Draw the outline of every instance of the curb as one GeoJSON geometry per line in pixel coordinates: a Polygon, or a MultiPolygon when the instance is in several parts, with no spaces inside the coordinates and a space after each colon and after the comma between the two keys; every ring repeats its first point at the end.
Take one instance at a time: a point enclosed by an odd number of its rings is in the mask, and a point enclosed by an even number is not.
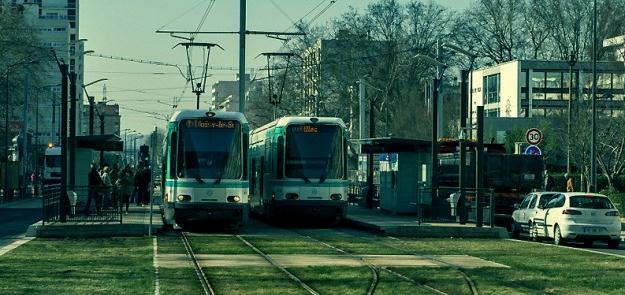
{"type": "Polygon", "coordinates": [[[491,227],[476,228],[441,226],[415,225],[413,226],[382,226],[358,220],[355,220],[348,217],[344,219],[346,225],[374,233],[378,234],[409,237],[432,238],[494,238],[505,239],[509,238],[509,235],[505,229],[500,227],[490,228],[491,227]]]}

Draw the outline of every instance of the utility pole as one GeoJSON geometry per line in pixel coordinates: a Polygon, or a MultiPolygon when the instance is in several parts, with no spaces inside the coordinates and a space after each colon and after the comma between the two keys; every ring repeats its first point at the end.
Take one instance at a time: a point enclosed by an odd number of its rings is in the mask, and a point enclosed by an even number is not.
{"type": "Polygon", "coordinates": [[[244,114],[245,108],[245,74],[246,40],[246,0],[240,0],[240,16],[239,39],[239,97],[239,112],[244,114]]]}
{"type": "Polygon", "coordinates": [[[61,146],[61,174],[60,211],[60,221],[65,223],[69,205],[67,197],[67,136],[68,106],[68,64],[59,64],[59,66],[62,78],[61,88],[61,115],[60,138],[59,142],[61,146]]]}
{"type": "Polygon", "coordinates": [[[359,86],[359,139],[363,139],[364,138],[365,126],[365,100],[366,90],[363,78],[362,78],[358,80],[359,86]]]}
{"type": "MultiPolygon", "coordinates": [[[[483,223],[483,208],[482,203],[480,200],[481,195],[481,191],[484,185],[484,178],[483,174],[484,168],[484,153],[483,134],[484,110],[484,106],[477,106],[477,112],[476,116],[477,122],[477,140],[475,152],[476,156],[476,169],[475,173],[476,177],[475,181],[476,195],[477,204],[476,213],[476,227],[482,227],[483,223]]],[[[494,221],[494,216],[490,216],[491,219],[490,222],[491,227],[493,227],[494,221]]],[[[494,208],[490,208],[490,212],[493,212],[494,208]]]]}
{"type": "Polygon", "coordinates": [[[597,149],[596,145],[597,139],[597,124],[596,99],[597,101],[596,93],[597,75],[596,71],[597,53],[597,0],[593,1],[593,30],[592,63],[592,78],[593,82],[592,91],[592,124],[591,130],[592,134],[591,149],[591,159],[590,176],[591,180],[589,192],[594,192],[597,190],[596,175],[596,165],[597,149]]]}
{"type": "Polygon", "coordinates": [[[468,83],[467,83],[469,72],[466,70],[461,70],[461,84],[460,107],[460,122],[459,151],[460,155],[459,172],[459,187],[460,195],[458,201],[459,212],[458,212],[460,224],[466,224],[468,213],[466,206],[466,145],[467,147],[466,138],[467,131],[466,127],[468,96],[468,83]]]}
{"type": "Polygon", "coordinates": [[[76,129],[77,95],[76,91],[77,87],[76,82],[77,74],[73,71],[69,73],[70,87],[70,104],[69,127],[68,153],[69,171],[68,175],[69,179],[69,188],[73,191],[75,187],[75,169],[76,165],[75,160],[76,129]]]}
{"type": "Polygon", "coordinates": [[[575,53],[571,52],[568,63],[569,67],[569,91],[568,89],[569,95],[568,102],[567,125],[567,160],[566,173],[571,176],[571,132],[572,110],[572,101],[573,97],[572,93],[573,85],[572,87],[573,81],[573,68],[576,62],[576,58],[575,53]]]}
{"type": "Polygon", "coordinates": [[[29,73],[25,71],[24,76],[24,94],[23,117],[23,121],[21,133],[21,143],[18,144],[21,145],[20,153],[21,175],[20,197],[23,199],[26,197],[26,193],[28,176],[28,117],[29,91],[29,73]]]}

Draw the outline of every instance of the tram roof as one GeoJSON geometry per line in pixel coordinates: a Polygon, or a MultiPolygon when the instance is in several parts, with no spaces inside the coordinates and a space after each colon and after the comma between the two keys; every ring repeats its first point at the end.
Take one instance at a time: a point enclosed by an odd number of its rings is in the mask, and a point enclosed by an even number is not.
{"type": "Polygon", "coordinates": [[[262,130],[274,127],[286,126],[286,125],[295,123],[304,124],[316,123],[321,124],[335,124],[341,126],[342,128],[346,127],[342,119],[334,117],[298,117],[292,116],[294,117],[282,117],[260,127],[255,130],[262,130]]]}
{"type": "Polygon", "coordinates": [[[206,114],[210,112],[214,114],[213,118],[222,119],[227,119],[236,120],[242,123],[248,123],[245,117],[242,113],[236,112],[231,112],[215,110],[179,110],[174,113],[168,122],[176,122],[185,119],[210,118],[210,117],[206,114]]]}

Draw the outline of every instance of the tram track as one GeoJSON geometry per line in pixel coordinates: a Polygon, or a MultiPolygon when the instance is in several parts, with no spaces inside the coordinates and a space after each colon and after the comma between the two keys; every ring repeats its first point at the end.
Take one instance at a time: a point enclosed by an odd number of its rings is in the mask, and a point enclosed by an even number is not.
{"type": "Polygon", "coordinates": [[[216,294],[196,258],[191,245],[184,231],[181,231],[180,233],[187,255],[191,261],[197,276],[201,284],[204,294],[209,295],[214,295],[216,294]]]}
{"type": "MultiPolygon", "coordinates": [[[[323,241],[306,234],[299,232],[300,231],[290,230],[310,240],[315,242],[320,243],[345,255],[355,258],[361,261],[371,269],[375,274],[367,294],[370,295],[374,294],[375,290],[379,281],[379,273],[378,267],[372,264],[367,261],[365,257],[358,255],[350,253],[342,249],[323,241]]],[[[447,295],[447,293],[426,284],[421,283],[417,281],[399,273],[385,267],[379,267],[382,270],[388,273],[412,284],[424,290],[429,291],[435,294],[442,295],[447,295]]]]}
{"type": "Polygon", "coordinates": [[[316,295],[320,294],[296,276],[281,265],[276,262],[268,255],[256,247],[250,242],[241,236],[237,234],[238,235],[233,235],[249,247],[262,257],[268,262],[272,265],[277,268],[288,276],[292,280],[297,283],[303,288],[311,294],[316,295]]]}
{"type": "MultiPolygon", "coordinates": [[[[465,273],[462,269],[456,266],[437,258],[433,256],[425,256],[428,258],[447,266],[456,271],[462,276],[465,282],[470,290],[472,295],[479,295],[479,292],[475,283],[470,277],[469,275],[465,273]]],[[[407,250],[388,243],[378,241],[378,240],[358,234],[354,234],[343,230],[336,230],[341,232],[350,236],[356,237],[367,241],[376,243],[382,246],[388,247],[401,252],[408,255],[419,256],[423,256],[407,250]]],[[[401,239],[393,237],[398,241],[402,241],[401,239]]]]}

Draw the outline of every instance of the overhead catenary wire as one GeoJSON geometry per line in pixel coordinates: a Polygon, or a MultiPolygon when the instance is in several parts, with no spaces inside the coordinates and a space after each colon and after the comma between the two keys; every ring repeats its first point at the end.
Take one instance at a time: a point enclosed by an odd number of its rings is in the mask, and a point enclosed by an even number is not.
{"type": "Polygon", "coordinates": [[[204,2],[204,0],[200,0],[190,8],[181,14],[171,20],[163,25],[158,29],[160,30],[174,22],[181,18],[187,14],[192,11],[199,6],[204,2]]]}

